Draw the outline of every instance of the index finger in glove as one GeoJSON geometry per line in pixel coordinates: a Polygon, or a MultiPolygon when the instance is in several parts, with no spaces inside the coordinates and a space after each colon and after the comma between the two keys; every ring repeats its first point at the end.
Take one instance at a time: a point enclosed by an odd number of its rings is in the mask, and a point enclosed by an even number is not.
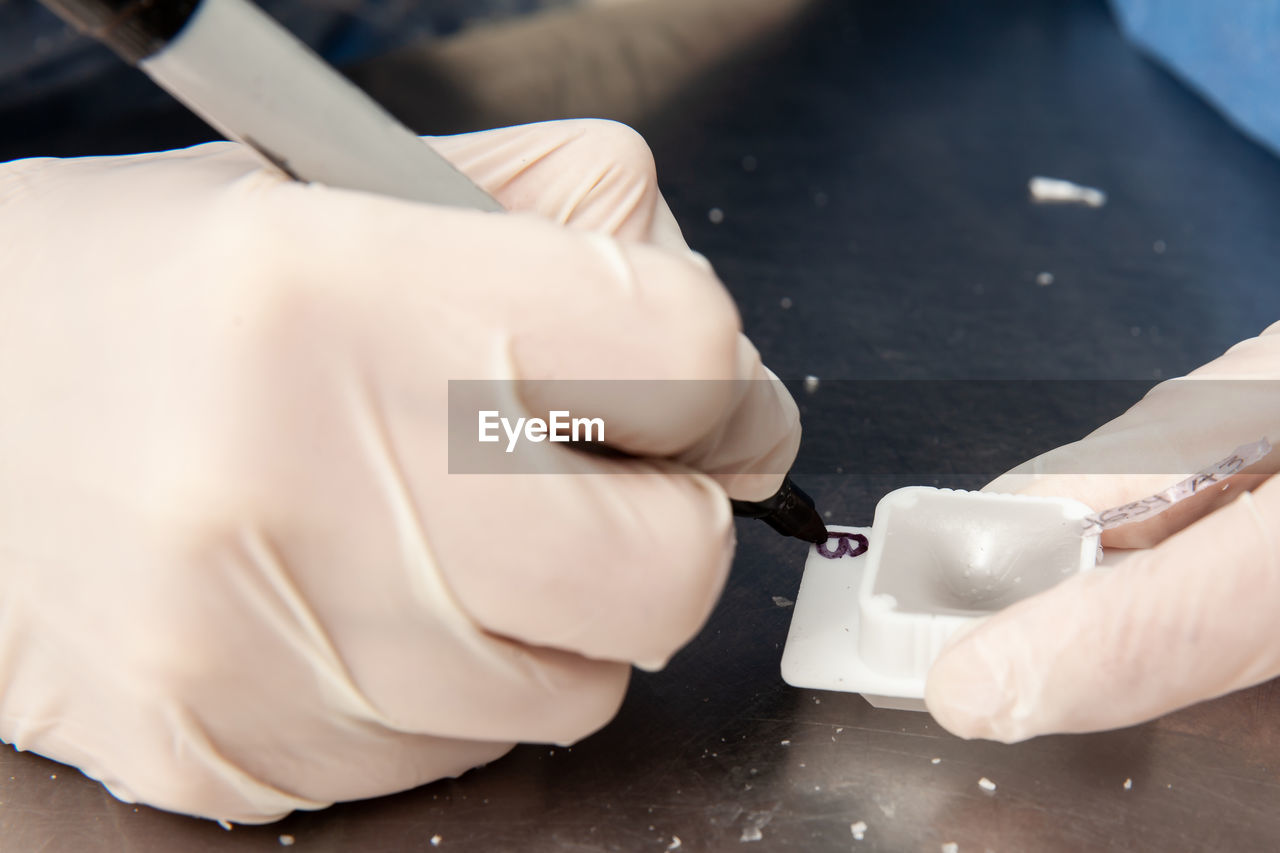
{"type": "MultiPolygon", "coordinates": [[[[690,351],[689,342],[722,340],[718,333],[739,323],[699,294],[709,280],[723,296],[723,289],[700,256],[690,252],[657,186],[653,156],[639,133],[610,120],[572,120],[533,124],[428,140],[434,147],[511,209],[536,213],[572,228],[653,244],[693,261],[694,270],[669,276],[676,287],[689,287],[690,293],[666,293],[656,304],[683,305],[682,317],[657,327],[638,325],[652,345],[645,357],[611,365],[601,361],[612,345],[607,343],[576,365],[557,364],[536,375],[578,379],[659,379],[659,383],[607,386],[601,383],[523,389],[538,408],[607,411],[628,408],[627,416],[615,418],[614,445],[631,453],[670,455],[672,450],[652,448],[654,438],[674,429],[697,443],[677,455],[681,462],[710,473],[735,499],[764,499],[776,491],[799,447],[799,413],[785,388],[761,363],[758,352],[744,336],[737,334],[730,349],[721,350],[732,362],[715,363],[690,351]],[[678,426],[685,412],[695,412],[709,403],[723,414],[715,424],[691,431],[678,426]],[[688,321],[706,320],[703,331],[689,335],[688,321]],[[682,368],[674,374],[657,366],[657,361],[682,368]],[[666,420],[670,427],[651,423],[656,419],[666,420]],[[700,386],[686,380],[710,380],[700,386]]],[[[559,351],[546,339],[570,340],[596,324],[569,308],[575,329],[567,330],[558,323],[524,351],[540,355],[559,351]]],[[[626,277],[656,278],[610,245],[598,247],[626,277]]],[[[640,306],[618,306],[625,320],[640,306]]],[[[617,330],[606,324],[607,335],[617,330]]]]}
{"type": "Polygon", "coordinates": [[[1280,673],[1280,645],[1274,641],[1274,615],[1280,605],[1280,480],[1275,478],[1149,550],[1135,553],[1112,570],[1101,569],[1083,574],[997,614],[944,651],[931,669],[926,688],[926,705],[944,727],[962,737],[1016,742],[1039,734],[1103,730],[1138,723],[1192,703],[1264,681],[1280,673]]]}

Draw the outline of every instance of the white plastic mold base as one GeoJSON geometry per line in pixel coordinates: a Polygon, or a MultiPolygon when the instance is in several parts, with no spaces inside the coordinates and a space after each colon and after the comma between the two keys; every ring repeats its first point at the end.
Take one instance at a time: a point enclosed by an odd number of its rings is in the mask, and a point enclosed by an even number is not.
{"type": "Polygon", "coordinates": [[[809,551],[782,661],[782,678],[792,686],[860,693],[875,707],[923,710],[925,675],[949,638],[994,612],[1095,566],[1098,555],[1098,535],[1085,533],[1086,506],[1073,500],[913,487],[890,492],[878,503],[872,528],[829,527],[833,538],[809,551]]]}

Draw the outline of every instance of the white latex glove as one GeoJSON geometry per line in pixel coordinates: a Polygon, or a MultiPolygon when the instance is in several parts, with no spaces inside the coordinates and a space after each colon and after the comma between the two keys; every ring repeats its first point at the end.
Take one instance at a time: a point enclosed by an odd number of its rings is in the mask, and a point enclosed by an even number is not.
{"type": "MultiPolygon", "coordinates": [[[[1280,608],[1280,477],[1280,450],[1275,450],[1226,484],[1195,496],[1148,521],[1104,532],[1103,549],[1133,548],[1117,566],[1087,572],[996,614],[943,652],[930,671],[925,697],[930,711],[945,728],[961,736],[1014,742],[1045,733],[1095,731],[1125,726],[1280,675],[1280,638],[1274,623],[1280,608]]],[[[1077,498],[1098,512],[1144,498],[1227,456],[1234,448],[1265,437],[1280,446],[1280,323],[1242,343],[1185,379],[1161,384],[1125,414],[1080,441],[1051,452],[994,481],[987,490],[1077,498]],[[1152,472],[1131,476],[1107,475],[1108,470],[1152,472]]]]}
{"type": "MultiPolygon", "coordinates": [[[[562,475],[450,476],[446,448],[448,378],[490,379],[498,397],[511,378],[768,379],[727,295],[703,259],[689,251],[655,185],[652,156],[638,136],[618,124],[566,121],[432,141],[515,213],[487,215],[287,182],[230,142],[144,156],[12,162],[0,171],[0,738],[80,768],[122,799],[220,819],[257,823],[338,801],[399,791],[494,760],[517,741],[572,743],[609,721],[623,697],[631,662],[657,668],[701,627],[723,583],[734,543],[725,483],[736,498],[760,499],[775,490],[799,443],[797,408],[778,383],[730,384],[635,426],[625,405],[603,413],[611,443],[651,459],[609,460],[542,443],[542,468],[562,475]]],[[[560,401],[523,401],[533,413],[560,401]]]]}

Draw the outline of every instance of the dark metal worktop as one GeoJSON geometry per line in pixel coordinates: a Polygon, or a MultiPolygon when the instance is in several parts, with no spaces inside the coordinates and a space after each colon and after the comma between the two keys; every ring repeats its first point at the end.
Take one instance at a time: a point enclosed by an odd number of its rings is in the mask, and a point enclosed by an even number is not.
{"type": "MultiPolygon", "coordinates": [[[[634,119],[652,142],[665,190],[691,244],[709,256],[739,302],[746,329],[779,375],[830,380],[1003,378],[1153,381],[1185,372],[1280,318],[1280,161],[1240,136],[1206,106],[1122,41],[1101,2],[822,2],[767,38],[708,64],[643,115],[591,109],[634,119]],[[1030,205],[1025,182],[1038,173],[1105,188],[1110,202],[1102,209],[1030,205]]],[[[1042,738],[1014,746],[957,740],[920,713],[872,710],[859,696],[790,689],[777,670],[791,612],[771,597],[795,598],[805,545],[780,539],[758,523],[739,523],[739,553],[727,590],[704,632],[660,674],[636,673],[626,703],[610,727],[571,749],[524,746],[487,768],[403,794],[293,816],[273,826],[235,829],[121,804],[77,772],[34,756],[0,749],[0,850],[275,850],[286,833],[300,852],[430,850],[487,851],[668,850],[680,850],[935,851],[950,841],[961,851],[1244,850],[1280,847],[1280,688],[1273,682],[1123,732],[1042,738]],[[985,775],[999,786],[990,796],[976,784],[985,775]],[[868,824],[861,842],[849,830],[856,820],[868,824]]],[[[802,481],[838,523],[867,524],[879,495],[912,479],[831,472],[822,460],[839,458],[845,433],[826,411],[823,389],[797,395],[807,414],[803,467],[815,472],[802,481]]],[[[997,472],[941,443],[932,473],[957,472],[940,485],[971,487],[997,472]]],[[[1011,428],[991,440],[1033,454],[1061,437],[1011,428]]],[[[477,119],[408,117],[426,132],[510,119],[500,111],[477,119]]],[[[207,131],[177,118],[153,131],[166,145],[190,140],[207,131]]],[[[1116,413],[1115,400],[1100,398],[1081,420],[1091,426],[1116,413]]],[[[70,154],[92,136],[50,136],[47,150],[70,154]]],[[[44,138],[4,139],[8,153],[36,153],[44,138]]],[[[1035,418],[1012,401],[989,422],[1035,418]]],[[[921,446],[938,434],[927,420],[916,427],[921,446]]],[[[103,129],[102,148],[134,142],[103,129]]]]}

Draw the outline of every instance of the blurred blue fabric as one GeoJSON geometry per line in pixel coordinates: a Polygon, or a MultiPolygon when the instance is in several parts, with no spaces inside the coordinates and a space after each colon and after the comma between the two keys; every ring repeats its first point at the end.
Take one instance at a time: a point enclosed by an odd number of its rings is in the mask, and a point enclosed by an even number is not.
{"type": "Polygon", "coordinates": [[[1280,0],[1111,0],[1116,17],[1128,37],[1200,94],[1244,132],[1280,155],[1280,0]]]}

